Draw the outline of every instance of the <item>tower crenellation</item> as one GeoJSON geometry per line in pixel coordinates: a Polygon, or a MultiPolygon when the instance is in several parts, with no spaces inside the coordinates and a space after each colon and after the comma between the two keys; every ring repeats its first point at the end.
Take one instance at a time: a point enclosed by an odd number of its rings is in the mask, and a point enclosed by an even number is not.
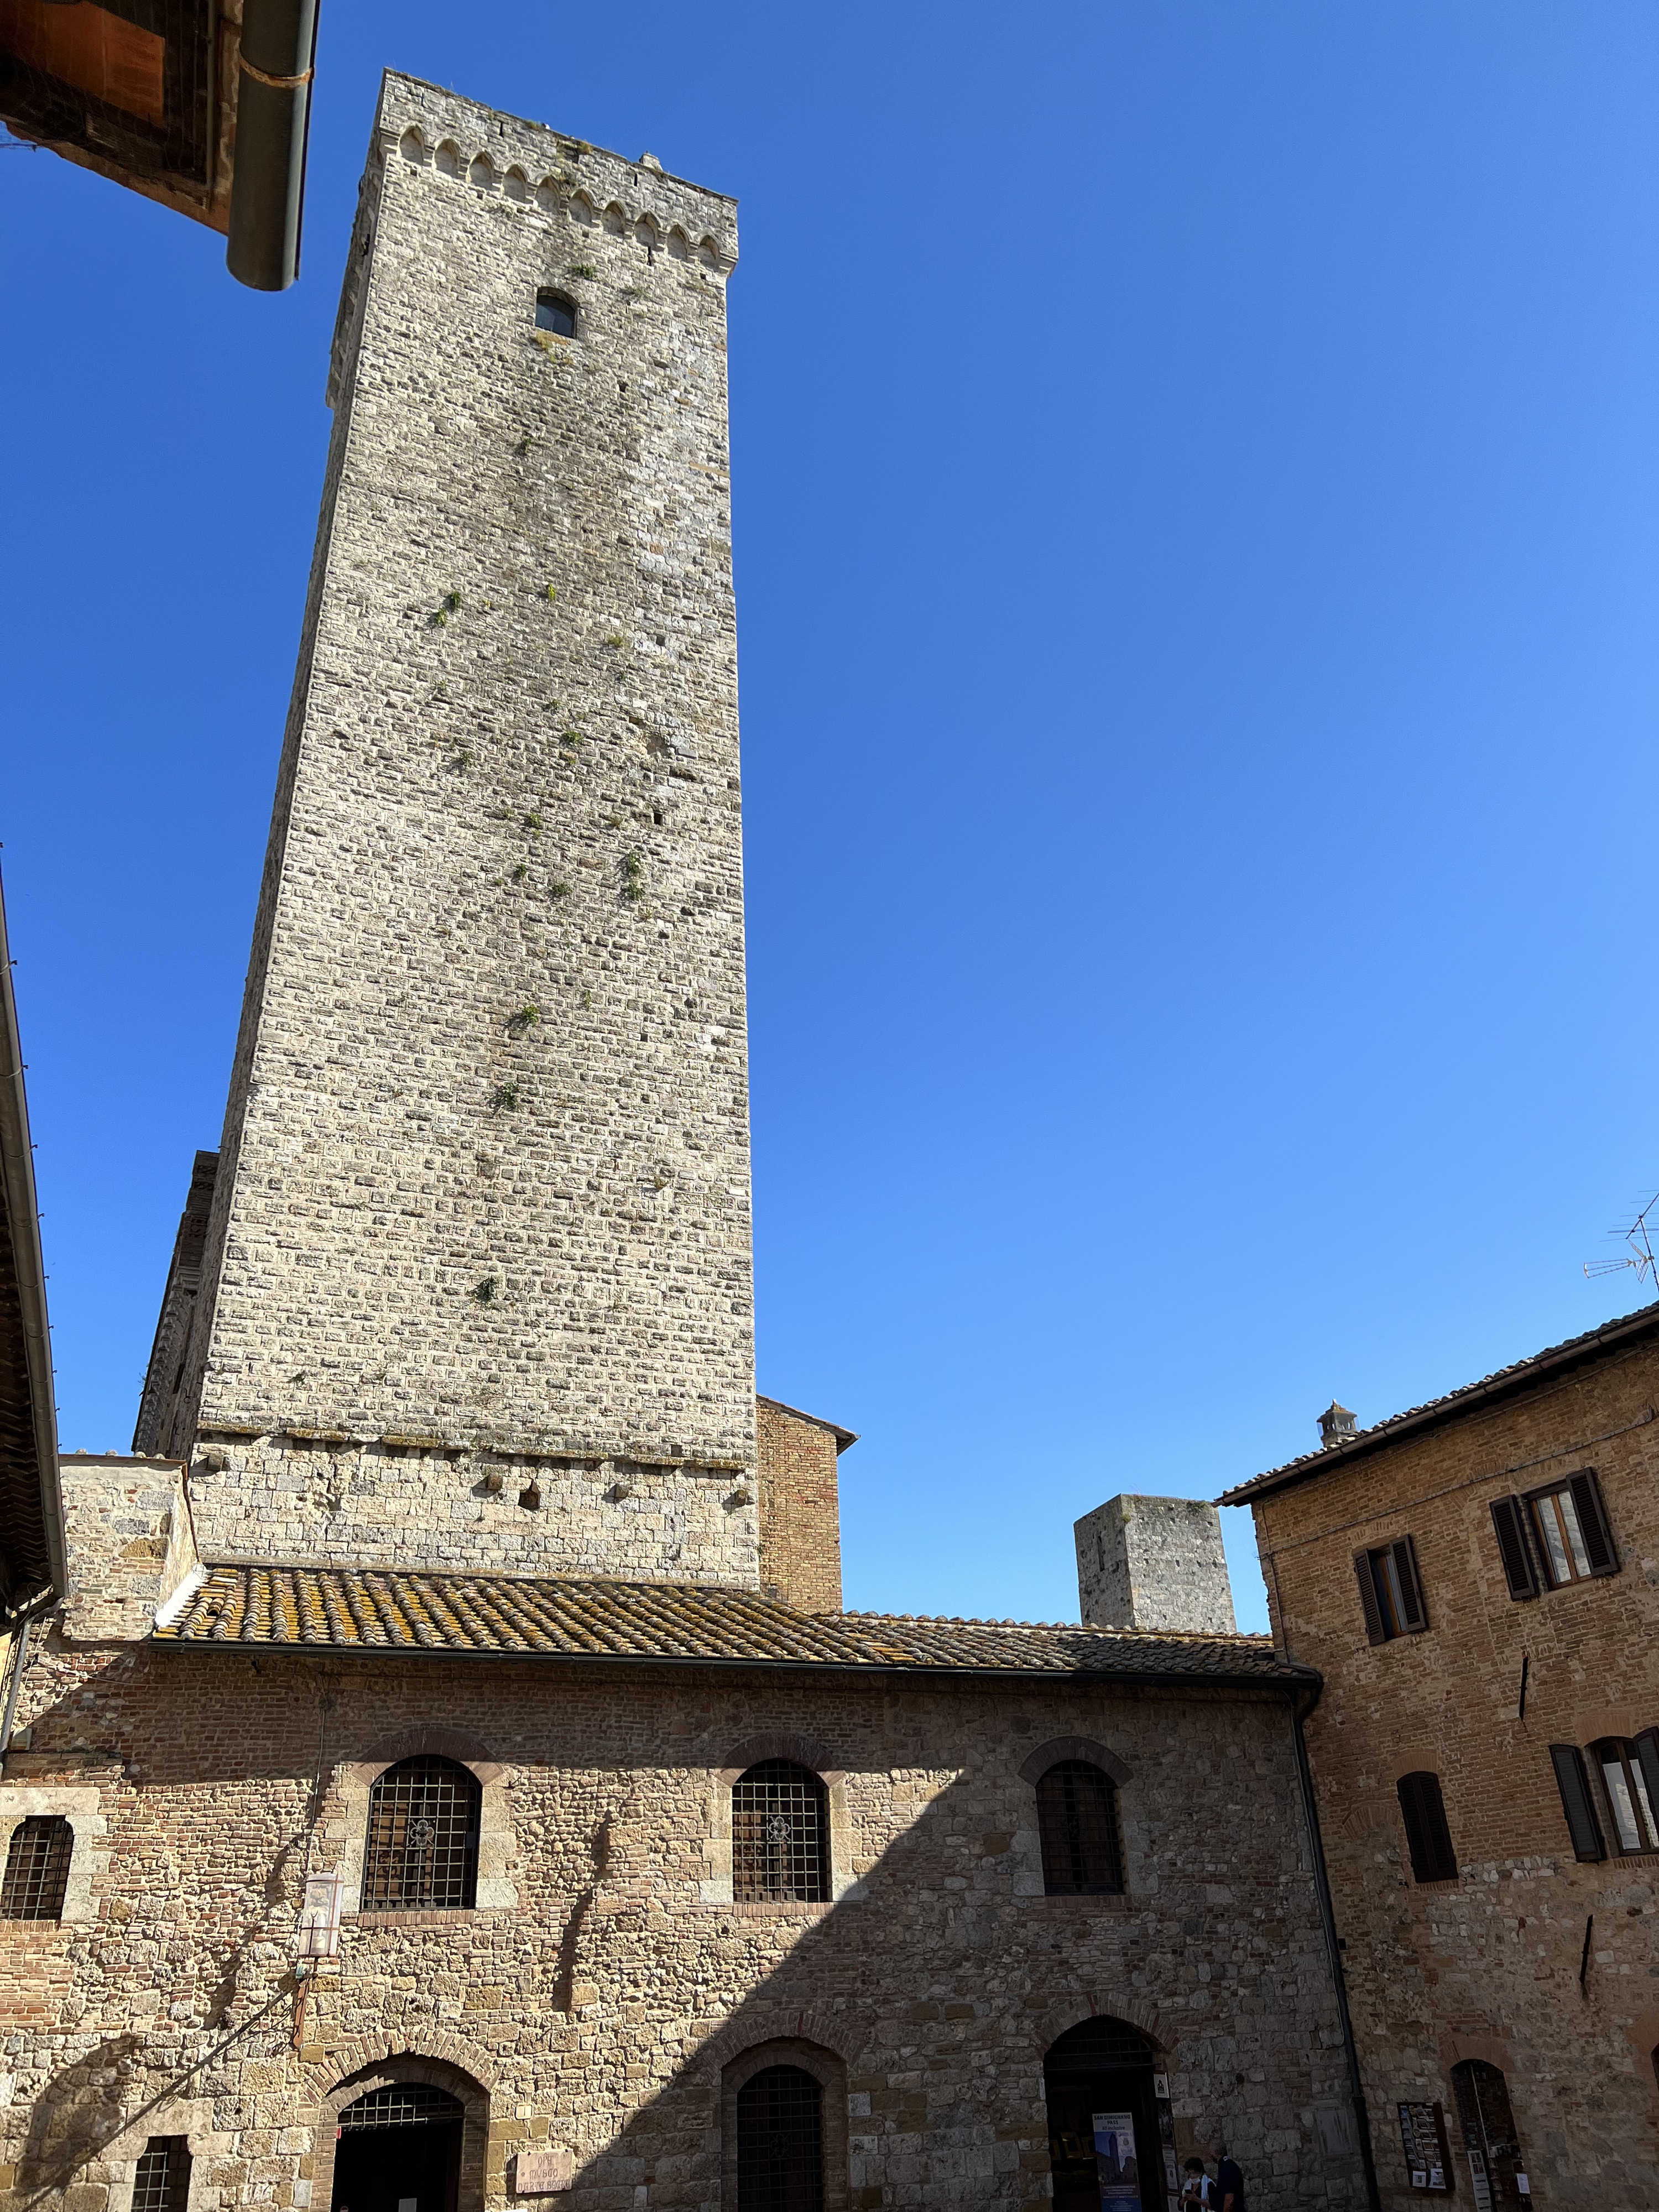
{"type": "Polygon", "coordinates": [[[726,443],[725,283],[737,257],[730,199],[400,76],[386,76],[349,258],[329,388],[336,423],[227,1121],[187,1352],[177,1379],[152,1376],[138,1448],[196,1455],[198,1526],[218,1553],[757,1581],[750,1233],[737,699],[726,443]]]}

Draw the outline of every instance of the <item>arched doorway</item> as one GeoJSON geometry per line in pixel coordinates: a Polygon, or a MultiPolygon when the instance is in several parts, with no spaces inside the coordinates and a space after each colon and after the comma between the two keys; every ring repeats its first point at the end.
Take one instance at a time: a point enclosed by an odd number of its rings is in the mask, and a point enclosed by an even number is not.
{"type": "Polygon", "coordinates": [[[396,2081],[372,2088],[339,2110],[334,2160],[332,2212],[458,2212],[465,2109],[459,2099],[428,2081],[396,2081]]]}
{"type": "Polygon", "coordinates": [[[1089,2019],[1056,2039],[1044,2062],[1054,2205],[1063,2212],[1166,2212],[1165,2148],[1173,2154],[1173,2134],[1168,2100],[1154,2097],[1154,2049],[1148,2038],[1125,2021],[1104,2015],[1089,2019]]]}
{"type": "Polygon", "coordinates": [[[1465,2154],[1469,2166],[1476,2212],[1486,2212],[1487,2206],[1518,2206],[1530,2201],[1516,2179],[1525,2172],[1504,2075],[1498,2067],[1482,2060],[1468,2060],[1451,2068],[1451,2081],[1465,2154]]]}

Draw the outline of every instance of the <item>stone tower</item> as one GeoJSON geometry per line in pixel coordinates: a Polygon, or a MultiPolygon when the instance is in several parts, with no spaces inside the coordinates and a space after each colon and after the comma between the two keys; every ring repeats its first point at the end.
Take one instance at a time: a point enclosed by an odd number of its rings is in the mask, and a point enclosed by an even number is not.
{"type": "Polygon", "coordinates": [[[737,258],[730,199],[401,76],[385,78],[343,294],[329,391],[335,428],[220,1162],[195,1285],[171,1285],[166,1367],[149,1380],[136,1448],[191,1458],[198,1540],[221,1556],[757,1582],[750,1229],[737,702],[726,432],[725,284],[737,258]]]}

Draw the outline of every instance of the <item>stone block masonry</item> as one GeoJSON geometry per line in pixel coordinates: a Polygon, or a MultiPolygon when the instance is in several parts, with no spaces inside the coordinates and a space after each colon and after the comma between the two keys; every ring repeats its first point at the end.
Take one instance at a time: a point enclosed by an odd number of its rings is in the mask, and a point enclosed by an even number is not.
{"type": "Polygon", "coordinates": [[[1217,1507],[1203,1500],[1124,1494],[1114,1498],[1074,1523],[1081,1618],[1085,1623],[1208,1634],[1236,1633],[1237,1625],[1217,1507]]]}
{"type": "Polygon", "coordinates": [[[204,1549],[442,1561],[497,1493],[453,1480],[457,1454],[507,1463],[512,1552],[527,1565],[569,1571],[572,1552],[539,1543],[560,1516],[515,1517],[526,1472],[597,1500],[629,1468],[660,1519],[620,1567],[752,1583],[757,1580],[750,1242],[736,677],[726,424],[725,284],[737,258],[730,200],[394,74],[382,90],[342,303],[331,389],[337,422],[203,1274],[179,1391],[140,1442],[182,1457],[200,1440],[221,1463],[198,1494],[204,1549]]]}

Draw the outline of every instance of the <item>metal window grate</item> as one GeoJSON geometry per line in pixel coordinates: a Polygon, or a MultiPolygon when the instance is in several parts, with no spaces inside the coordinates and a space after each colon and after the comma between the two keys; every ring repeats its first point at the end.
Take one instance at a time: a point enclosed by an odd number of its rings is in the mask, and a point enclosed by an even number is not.
{"type": "Polygon", "coordinates": [[[742,2087],[736,2099],[738,2212],[822,2212],[824,2197],[821,2085],[799,2067],[779,2066],[763,2069],[742,2087]]]}
{"type": "Polygon", "coordinates": [[[449,2124],[463,2118],[463,2107],[455,2098],[428,2084],[397,2082],[366,2094],[340,2112],[339,2126],[343,2130],[449,2124]]]}
{"type": "Polygon", "coordinates": [[[60,1816],[33,1816],[21,1821],[13,1832],[0,1887],[0,1919],[54,1921],[61,1919],[73,1846],[73,1831],[68,1820],[60,1816]]]}
{"type": "Polygon", "coordinates": [[[1045,1888],[1049,1894],[1098,1894],[1121,1892],[1122,1882],[1114,1787],[1109,1777],[1097,1766],[1085,1761],[1067,1760],[1049,1768],[1037,1783],[1036,1797],[1045,1888]]]}
{"type": "Polygon", "coordinates": [[[738,1901],[823,1901],[827,1896],[826,1864],[827,1816],[824,1788],[815,1774],[789,1761],[775,1759],[750,1768],[732,1786],[733,1896],[738,1901]]]}
{"type": "Polygon", "coordinates": [[[480,1792],[477,1779],[456,1762],[434,1755],[408,1759],[388,1769],[376,1781],[371,1792],[362,1909],[387,1911],[469,1908],[475,1903],[480,1792]]]}
{"type": "Polygon", "coordinates": [[[186,2139],[181,2136],[151,2138],[137,2164],[131,2212],[185,2212],[189,2192],[191,2158],[186,2139]]]}

